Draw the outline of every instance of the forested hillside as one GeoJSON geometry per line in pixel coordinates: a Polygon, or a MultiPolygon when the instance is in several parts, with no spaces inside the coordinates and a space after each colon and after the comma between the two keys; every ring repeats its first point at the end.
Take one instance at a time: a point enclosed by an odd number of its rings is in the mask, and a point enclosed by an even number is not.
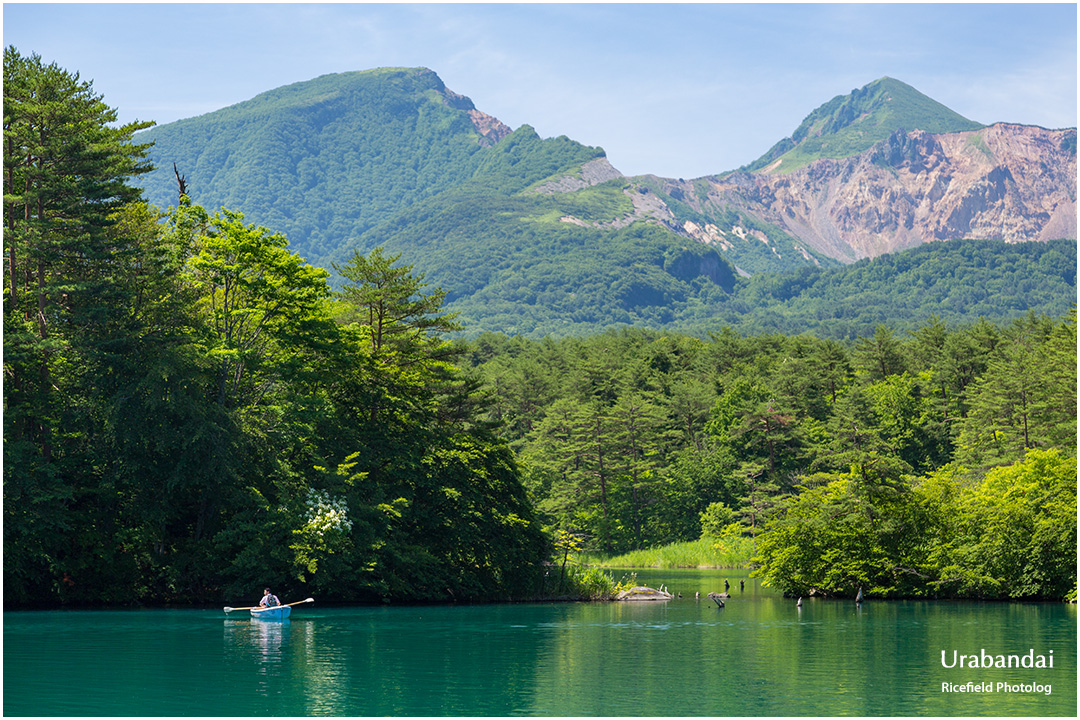
{"type": "MultiPolygon", "coordinates": [[[[294,250],[313,264],[329,267],[328,257],[353,238],[397,212],[473,176],[501,134],[478,126],[469,113],[477,113],[470,100],[449,91],[435,73],[425,69],[387,68],[369,71],[328,75],[268,91],[252,99],[209,114],[164,125],[139,133],[140,142],[156,144],[149,154],[158,167],[138,182],[150,202],[163,209],[176,204],[173,164],[186,177],[193,199],[214,210],[221,206],[241,209],[256,222],[287,234],[294,250]]],[[[583,149],[590,158],[602,151],[583,149]]]]}
{"type": "Polygon", "coordinates": [[[494,330],[538,336],[590,333],[616,322],[657,327],[711,311],[707,308],[722,303],[736,285],[736,270],[713,249],[652,224],[622,222],[633,213],[632,192],[620,178],[567,193],[550,194],[527,191],[540,183],[577,170],[582,164],[581,146],[566,139],[542,140],[526,125],[495,146],[475,180],[445,192],[425,204],[420,214],[415,207],[362,236],[357,244],[361,249],[382,246],[392,252],[419,257],[427,279],[447,291],[448,308],[458,313],[466,331],[494,330]]]}
{"type": "Polygon", "coordinates": [[[749,332],[813,333],[822,337],[854,339],[872,334],[878,324],[885,323],[899,331],[913,330],[934,315],[953,325],[971,323],[983,318],[1001,321],[1022,317],[1030,311],[1055,317],[1064,316],[1076,304],[1076,241],[1070,240],[1009,244],[987,240],[963,240],[944,243],[929,243],[914,249],[864,260],[843,267],[825,269],[807,268],[783,274],[755,276],[737,289],[732,307],[735,312],[724,318],[733,327],[749,332]]]}
{"type": "Polygon", "coordinates": [[[1055,319],[1033,314],[999,326],[986,321],[951,327],[932,315],[908,334],[881,324],[873,334],[850,344],[806,335],[743,336],[728,330],[705,339],[633,329],[558,341],[484,335],[470,345],[470,361],[480,370],[492,395],[492,419],[500,421],[524,468],[526,485],[545,523],[590,538],[597,549],[611,553],[710,536],[718,548],[746,536],[756,539],[760,573],[776,587],[798,594],[854,595],[859,586],[872,596],[1061,598],[1076,589],[1076,314],[1055,319]]]}
{"type": "Polygon", "coordinates": [[[338,279],[332,264],[383,246],[444,290],[467,333],[504,332],[537,337],[595,333],[615,324],[672,329],[699,335],[728,325],[744,331],[820,332],[838,338],[864,334],[884,319],[906,327],[933,312],[950,321],[1017,317],[1029,308],[1055,316],[1066,312],[1075,293],[1075,247],[1014,249],[999,242],[1071,239],[1075,231],[1075,132],[972,123],[900,81],[882,78],[813,110],[793,134],[747,170],[687,181],[645,176],[627,179],[608,164],[603,151],[563,137],[543,139],[527,124],[512,132],[424,68],[389,68],[325,76],[269,91],[236,106],[138,133],[158,167],[137,181],[158,208],[175,205],[177,171],[195,203],[241,209],[251,221],[287,234],[292,250],[338,279]],[[937,243],[904,261],[888,260],[864,270],[827,272],[849,262],[948,238],[950,243],[983,237],[988,243],[956,249],[937,243]]]}
{"type": "Polygon", "coordinates": [[[913,329],[933,314],[950,323],[968,323],[984,318],[1000,321],[1021,317],[1031,310],[1057,317],[1066,314],[1076,301],[1076,242],[1071,240],[1012,244],[970,240],[928,244],[912,250],[860,261],[846,267],[810,268],[740,279],[725,272],[714,282],[706,275],[680,282],[679,268],[688,268],[691,273],[710,267],[711,255],[694,246],[668,245],[645,225],[619,230],[600,256],[585,253],[573,242],[578,234],[554,226],[542,234],[521,236],[522,253],[513,261],[491,249],[491,263],[481,271],[466,273],[460,257],[442,253],[436,242],[429,252],[440,261],[427,278],[448,291],[448,309],[460,314],[467,338],[490,330],[534,338],[592,334],[620,325],[671,330],[702,337],[729,327],[742,333],[813,333],[821,337],[853,339],[873,333],[876,326],[885,322],[899,331],[913,329]],[[620,275],[618,258],[655,269],[633,280],[620,275]],[[562,254],[548,258],[548,249],[562,254]]]}

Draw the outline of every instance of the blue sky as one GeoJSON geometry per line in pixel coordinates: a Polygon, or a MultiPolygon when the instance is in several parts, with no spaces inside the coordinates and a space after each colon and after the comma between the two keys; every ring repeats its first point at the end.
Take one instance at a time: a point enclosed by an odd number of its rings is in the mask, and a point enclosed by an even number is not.
{"type": "Polygon", "coordinates": [[[437,72],[450,89],[470,97],[478,107],[514,128],[529,123],[544,137],[564,135],[585,144],[602,146],[621,172],[687,178],[722,172],[752,161],[793,130],[816,106],[885,75],[904,81],[970,119],[985,123],[1004,121],[1058,127],[1077,125],[1077,6],[1073,4],[572,4],[180,4],[134,3],[78,4],[4,3],[3,42],[82,74],[126,122],[135,118],[163,123],[209,112],[279,86],[325,74],[390,66],[427,67],[437,72]]]}

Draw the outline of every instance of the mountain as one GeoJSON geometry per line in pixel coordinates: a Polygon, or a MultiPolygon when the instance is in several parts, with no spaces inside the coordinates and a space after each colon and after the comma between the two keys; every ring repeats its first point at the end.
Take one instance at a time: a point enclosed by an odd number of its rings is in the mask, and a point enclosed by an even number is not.
{"type": "Polygon", "coordinates": [[[997,124],[977,130],[940,134],[899,129],[861,153],[839,159],[823,158],[781,174],[770,168],[752,172],[742,171],[690,181],[664,181],[653,186],[664,203],[664,217],[678,218],[687,234],[725,249],[725,257],[755,273],[771,269],[760,260],[766,247],[782,259],[784,246],[846,262],[917,246],[925,242],[970,238],[1017,242],[1076,237],[1076,129],[1054,130],[1028,126],[997,124]],[[748,257],[746,248],[731,245],[740,228],[729,229],[733,215],[754,219],[761,227],[755,235],[762,245],[756,257],[748,257]]]}
{"type": "Polygon", "coordinates": [[[589,331],[615,323],[687,327],[754,310],[738,301],[743,276],[833,267],[935,241],[969,238],[1014,242],[1076,237],[1076,131],[971,122],[897,80],[884,78],[817,107],[788,137],[746,168],[691,180],[647,176],[625,177],[609,164],[602,148],[584,146],[566,137],[540,138],[528,124],[513,130],[446,87],[434,72],[423,68],[388,68],[326,76],[280,88],[219,111],[145,131],[139,141],[153,140],[156,171],[143,180],[148,199],[163,208],[176,203],[176,166],[196,203],[244,211],[248,220],[286,233],[294,250],[324,268],[383,245],[447,292],[447,300],[468,327],[539,335],[589,331]]]}
{"type": "Polygon", "coordinates": [[[602,156],[581,162],[581,146],[565,138],[541,139],[530,126],[521,127],[493,148],[472,179],[392,216],[343,247],[330,260],[340,264],[355,250],[365,252],[379,245],[402,256],[424,271],[429,282],[446,290],[446,299],[466,326],[538,335],[586,332],[615,323],[660,326],[708,312],[735,291],[737,270],[714,248],[678,234],[658,223],[643,220],[640,195],[602,156]]]}
{"type": "Polygon", "coordinates": [[[1002,123],[984,127],[959,115],[899,81],[886,77],[844,96],[838,96],[811,112],[794,132],[752,164],[733,172],[687,181],[649,177],[635,179],[651,188],[662,202],[656,218],[705,243],[717,246],[739,267],[752,272],[770,272],[822,256],[847,263],[935,241],[969,238],[1017,242],[1077,237],[1076,190],[1076,128],[1057,130],[1002,123]]]}
{"type": "Polygon", "coordinates": [[[852,339],[872,334],[879,323],[897,330],[914,330],[934,315],[950,325],[967,324],[983,318],[999,321],[1023,316],[1030,311],[1063,318],[1075,306],[1077,285],[1077,242],[1063,239],[1044,242],[1003,243],[989,240],[957,240],[944,243],[928,243],[910,250],[863,259],[849,265],[827,269],[808,267],[782,274],[756,274],[738,291],[728,322],[746,332],[780,332],[792,335],[809,332],[824,337],[852,339]]]}
{"type": "Polygon", "coordinates": [[[565,137],[543,139],[528,125],[513,130],[475,108],[470,99],[450,91],[434,73],[425,69],[385,69],[326,76],[274,90],[220,111],[151,129],[139,137],[156,143],[151,154],[157,169],[143,180],[148,200],[162,207],[176,204],[176,172],[183,176],[193,200],[212,209],[223,206],[242,211],[248,220],[286,233],[293,250],[324,268],[381,245],[427,275],[428,283],[444,288],[451,307],[462,311],[462,321],[514,331],[568,333],[616,322],[660,325],[690,311],[700,312],[734,289],[737,271],[717,250],[644,217],[649,201],[607,162],[602,149],[584,146],[565,137]]]}
{"type": "Polygon", "coordinates": [[[798,169],[822,158],[841,159],[862,153],[889,137],[898,129],[917,130],[937,134],[977,130],[984,126],[965,118],[900,81],[885,77],[843,96],[837,96],[808,115],[790,137],[782,140],[756,161],[741,169],[748,171],[762,170],[772,173],[783,173],[798,169]]]}
{"type": "MultiPolygon", "coordinates": [[[[140,140],[156,142],[151,155],[158,168],[142,180],[147,200],[163,208],[177,203],[173,164],[185,178],[194,200],[212,208],[222,206],[242,211],[253,221],[286,234],[293,248],[316,263],[348,241],[397,212],[472,177],[492,146],[512,132],[505,124],[477,110],[469,99],[448,90],[435,73],[426,69],[385,69],[328,75],[265,92],[247,101],[201,116],[159,126],[140,134],[140,140]]],[[[600,149],[578,148],[582,161],[601,155],[600,149]]]]}

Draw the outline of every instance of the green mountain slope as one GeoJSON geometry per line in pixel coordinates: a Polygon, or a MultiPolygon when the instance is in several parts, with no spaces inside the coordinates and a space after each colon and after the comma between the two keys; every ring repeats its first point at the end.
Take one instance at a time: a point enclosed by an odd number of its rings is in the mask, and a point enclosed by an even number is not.
{"type": "Polygon", "coordinates": [[[738,280],[732,293],[704,290],[702,280],[690,284],[697,291],[673,297],[667,306],[625,307],[618,299],[621,286],[616,279],[584,263],[561,265],[539,263],[528,273],[509,269],[495,273],[493,281],[475,293],[454,298],[448,308],[460,312],[468,338],[490,331],[533,337],[596,334],[615,324],[681,332],[704,337],[729,327],[742,334],[777,333],[847,339],[871,336],[881,323],[899,331],[915,330],[934,315],[953,327],[974,323],[983,318],[999,323],[1033,313],[1062,318],[1075,306],[1077,287],[1077,244],[1071,240],[1009,244],[988,240],[964,240],[945,243],[929,243],[910,250],[831,268],[804,267],[793,271],[738,280]],[[575,277],[576,294],[544,280],[554,277],[575,277]]]}
{"type": "Polygon", "coordinates": [[[712,248],[676,234],[657,224],[633,220],[632,187],[622,177],[562,194],[535,191],[540,182],[573,173],[582,165],[581,146],[564,138],[542,140],[526,125],[494,147],[473,179],[407,209],[343,247],[333,259],[340,264],[354,251],[367,252],[380,245],[424,271],[427,281],[447,291],[447,300],[467,327],[535,335],[591,332],[612,323],[640,324],[656,327],[688,317],[722,301],[736,284],[736,270],[712,248]]]}
{"type": "Polygon", "coordinates": [[[984,126],[965,118],[900,81],[885,76],[847,95],[835,97],[809,114],[790,137],[780,141],[763,156],[741,170],[748,171],[768,170],[772,172],[787,172],[804,166],[817,159],[849,157],[865,151],[897,130],[921,130],[932,133],[945,133],[975,130],[984,126]]]}
{"type": "Polygon", "coordinates": [[[997,322],[1024,316],[1030,311],[1060,318],[1075,307],[1077,288],[1077,242],[1066,240],[1008,244],[990,240],[964,240],[925,244],[907,251],[866,259],[835,269],[804,268],[784,274],[755,276],[739,287],[729,305],[733,312],[724,319],[744,332],[810,333],[833,338],[852,338],[872,335],[877,324],[888,324],[897,330],[914,329],[933,314],[952,325],[972,323],[984,318],[997,322]]]}
{"type": "Polygon", "coordinates": [[[243,211],[249,220],[285,233],[294,249],[316,264],[346,241],[400,210],[473,176],[493,141],[480,132],[470,116],[472,102],[447,90],[436,74],[427,69],[382,69],[331,75],[269,91],[250,100],[212,113],[157,127],[139,135],[140,141],[154,140],[152,156],[158,170],[141,180],[149,201],[162,207],[176,204],[177,185],[173,176],[173,163],[186,180],[194,201],[212,208],[223,206],[243,211]]]}
{"type": "Polygon", "coordinates": [[[501,123],[476,111],[471,101],[446,89],[435,74],[426,70],[390,69],[323,77],[275,90],[221,111],[157,128],[145,135],[156,142],[153,157],[159,168],[144,181],[149,200],[163,207],[176,202],[175,162],[196,203],[242,210],[248,220],[286,233],[292,248],[313,263],[327,267],[382,245],[425,274],[429,283],[444,288],[465,322],[532,333],[585,331],[618,322],[660,325],[714,302],[735,286],[736,270],[713,249],[636,214],[627,183],[604,161],[604,151],[561,137],[542,140],[530,126],[484,134],[501,123]],[[586,163],[603,162],[612,181],[582,180],[586,163]]]}

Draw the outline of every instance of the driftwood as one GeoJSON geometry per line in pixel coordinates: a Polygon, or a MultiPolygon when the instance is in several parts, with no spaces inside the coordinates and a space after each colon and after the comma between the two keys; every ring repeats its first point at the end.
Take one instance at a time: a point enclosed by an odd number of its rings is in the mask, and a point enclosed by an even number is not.
{"type": "Polygon", "coordinates": [[[615,600],[624,601],[642,601],[665,600],[670,600],[673,596],[669,593],[657,589],[641,586],[636,586],[627,590],[620,591],[615,597],[615,600]]]}

